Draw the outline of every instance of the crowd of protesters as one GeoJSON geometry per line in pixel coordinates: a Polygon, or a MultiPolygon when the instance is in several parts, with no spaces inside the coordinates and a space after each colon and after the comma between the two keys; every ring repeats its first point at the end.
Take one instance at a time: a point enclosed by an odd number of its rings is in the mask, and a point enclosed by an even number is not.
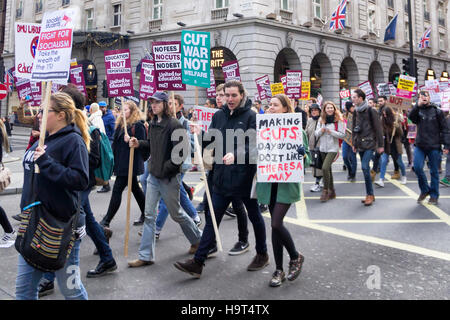
{"type": "MultiPolygon", "coordinates": [[[[182,181],[187,172],[198,170],[191,153],[183,153],[181,162],[173,160],[173,152],[183,143],[189,144],[188,150],[193,150],[195,135],[202,134],[193,109],[185,111],[183,98],[180,94],[170,98],[167,93],[158,91],[149,100],[148,114],[144,115],[137,105],[129,100],[123,103],[120,110],[112,112],[104,101],[86,107],[83,95],[70,84],[51,96],[46,130],[45,147],[38,146],[43,109],[39,109],[37,115],[25,116],[26,101],[22,101],[17,113],[19,121],[33,126],[24,159],[24,184],[20,207],[21,212],[34,201],[36,193],[40,202],[50,211],[69,216],[80,212],[76,227],[76,236],[65,267],[55,272],[44,272],[19,255],[16,294],[17,299],[34,299],[53,292],[55,277],[65,299],[88,299],[88,295],[77,273],[78,286],[67,289],[68,265],[79,265],[79,247],[86,232],[94,243],[101,262],[87,273],[87,277],[100,277],[118,269],[108,241],[112,234],[111,223],[121,204],[122,194],[128,183],[130,150],[135,149],[131,181],[132,192],[139,208],[134,225],[140,225],[141,242],[137,259],[128,262],[129,267],[137,268],[152,265],[156,260],[156,241],[168,216],[178,223],[190,246],[188,251],[193,258],[173,263],[178,270],[200,278],[207,259],[217,252],[216,234],[206,193],[197,208],[192,204],[192,190],[182,181]],[[94,171],[102,165],[101,147],[103,135],[112,147],[115,177],[108,208],[100,222],[96,221],[89,202],[89,195],[96,185],[101,187],[97,193],[111,192],[110,181],[99,180],[94,171]],[[40,171],[38,178],[34,177],[36,164],[40,171]],[[203,229],[202,222],[198,213],[205,213],[203,229]],[[173,139],[175,132],[179,133],[177,141],[173,139]]],[[[217,157],[210,147],[211,141],[201,140],[200,147],[208,171],[207,178],[216,222],[219,227],[225,214],[236,218],[238,241],[229,251],[229,255],[239,255],[250,250],[247,216],[253,226],[256,253],[247,268],[248,272],[260,270],[269,265],[265,220],[262,213],[268,209],[271,219],[271,243],[276,266],[268,285],[278,287],[286,280],[293,281],[300,275],[304,259],[283,221],[292,204],[300,200],[300,183],[253,183],[257,166],[249,161],[256,149],[247,139],[243,145],[227,140],[226,130],[256,130],[256,114],[302,113],[302,147],[298,151],[307,167],[311,159],[310,150],[317,150],[322,161],[310,171],[315,180],[310,192],[322,192],[320,202],[335,200],[338,193],[333,177],[333,164],[342,154],[348,182],[355,183],[359,156],[364,179],[366,197],[362,202],[366,207],[375,203],[374,185],[385,188],[386,179],[399,179],[401,184],[407,184],[406,171],[410,166],[417,176],[420,189],[419,204],[430,196],[428,204],[438,205],[439,184],[450,186],[450,115],[431,103],[428,91],[420,91],[409,113],[388,106],[386,96],[368,100],[364,91],[356,88],[343,108],[331,101],[320,104],[315,98],[309,99],[304,106],[282,94],[273,96],[266,107],[260,100],[252,101],[241,82],[230,81],[217,87],[216,99],[208,98],[204,107],[219,109],[212,118],[210,129],[221,131],[224,154],[221,161],[206,161],[217,157]],[[283,251],[285,247],[290,258],[286,275],[283,266],[283,251]],[[440,180],[439,173],[443,156],[447,158],[445,176],[440,180]],[[391,177],[386,174],[389,157],[393,160],[395,172],[391,177]],[[408,136],[409,121],[417,126],[415,139],[408,136]],[[429,184],[423,168],[427,158],[432,180],[429,184]],[[243,154],[245,163],[238,163],[236,157],[243,154]],[[407,155],[408,165],[403,162],[403,152],[407,155]],[[250,197],[254,186],[257,197],[250,197]]],[[[15,232],[9,223],[4,211],[0,206],[0,221],[5,233],[1,244],[14,242],[15,232]]],[[[0,147],[7,148],[6,129],[1,120],[0,147]]],[[[25,216],[18,214],[13,217],[21,222],[25,216]]]]}

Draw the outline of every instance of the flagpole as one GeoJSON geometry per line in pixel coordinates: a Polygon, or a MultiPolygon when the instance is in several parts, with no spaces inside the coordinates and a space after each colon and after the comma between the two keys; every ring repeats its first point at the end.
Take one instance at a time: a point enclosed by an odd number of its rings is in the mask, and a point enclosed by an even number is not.
{"type": "Polygon", "coordinates": [[[413,19],[412,21],[411,4],[411,0],[407,0],[408,11],[409,23],[409,39],[410,55],[409,53],[410,59],[410,73],[409,71],[410,76],[416,77],[416,80],[418,75],[415,74],[415,69],[416,71],[415,65],[413,47],[413,42],[412,25],[413,19]]]}

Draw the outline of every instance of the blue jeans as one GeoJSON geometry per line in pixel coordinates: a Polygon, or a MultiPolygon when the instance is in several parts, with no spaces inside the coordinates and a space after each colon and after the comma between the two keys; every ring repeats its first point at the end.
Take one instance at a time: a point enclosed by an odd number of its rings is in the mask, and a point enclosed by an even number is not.
{"type": "MultiPolygon", "coordinates": [[[[68,258],[65,267],[55,272],[56,277],[60,291],[66,300],[88,300],[88,295],[81,281],[79,265],[79,253],[81,240],[76,240],[71,252],[68,258]]],[[[38,286],[44,272],[37,269],[29,265],[19,253],[18,264],[18,272],[16,280],[16,300],[38,300],[38,286]]]]}
{"type": "Polygon", "coordinates": [[[351,146],[344,141],[343,140],[342,147],[342,155],[344,163],[346,166],[348,170],[349,174],[350,177],[354,177],[356,174],[357,166],[357,162],[356,153],[354,152],[353,151],[351,146]]]}
{"type": "MultiPolygon", "coordinates": [[[[196,209],[193,205],[189,198],[187,193],[182,184],[180,182],[180,205],[189,216],[194,220],[198,218],[198,214],[196,209]]],[[[159,232],[163,229],[164,225],[169,214],[165,203],[162,198],[159,203],[159,210],[156,222],[156,231],[159,232]]],[[[181,172],[181,182],[183,179],[185,174],[181,172]]]]}
{"type": "MultiPolygon", "coordinates": [[[[389,160],[389,155],[385,153],[384,152],[381,156],[380,175],[380,179],[384,180],[388,162],[389,160]]],[[[402,160],[402,156],[400,153],[397,157],[396,161],[400,169],[401,173],[402,176],[406,176],[406,169],[404,164],[402,160]]]]}
{"type": "MultiPolygon", "coordinates": [[[[212,203],[214,208],[214,212],[217,224],[219,226],[226,209],[228,208],[233,199],[241,199],[247,210],[249,219],[253,225],[256,243],[256,252],[259,254],[263,254],[267,253],[265,224],[256,199],[227,197],[213,192],[212,195],[212,203]]],[[[205,218],[206,222],[201,239],[199,247],[194,258],[197,262],[204,263],[207,257],[208,251],[216,245],[216,238],[211,217],[208,209],[205,213],[205,218]]]]}
{"type": "Polygon", "coordinates": [[[419,186],[422,194],[429,193],[431,198],[439,198],[439,174],[438,170],[441,154],[440,150],[436,149],[430,150],[424,150],[416,146],[414,150],[414,171],[418,179],[419,186]],[[429,160],[431,180],[431,184],[429,186],[427,178],[423,170],[424,165],[426,156],[429,160]]]}
{"type": "Polygon", "coordinates": [[[181,178],[179,174],[169,180],[167,179],[159,179],[150,174],[148,179],[146,196],[145,211],[145,218],[141,243],[139,250],[139,259],[145,261],[155,261],[155,235],[157,211],[157,204],[162,197],[167,205],[168,211],[174,221],[179,224],[184,234],[191,244],[191,245],[199,243],[201,236],[201,232],[193,221],[180,207],[180,190],[181,178]]]}
{"type": "Polygon", "coordinates": [[[145,161],[144,164],[144,172],[139,178],[142,188],[144,195],[146,194],[147,184],[147,180],[149,175],[148,162],[149,161],[145,161]]]}
{"type": "Polygon", "coordinates": [[[364,175],[366,190],[366,194],[369,195],[374,195],[372,181],[370,173],[370,166],[369,164],[374,155],[374,150],[365,150],[367,151],[359,152],[359,153],[361,160],[362,170],[364,175]]]}

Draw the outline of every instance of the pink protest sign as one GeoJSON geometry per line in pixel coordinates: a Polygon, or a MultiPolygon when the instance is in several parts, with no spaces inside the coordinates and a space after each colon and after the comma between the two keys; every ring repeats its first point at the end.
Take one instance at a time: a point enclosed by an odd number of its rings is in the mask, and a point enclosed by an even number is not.
{"type": "Polygon", "coordinates": [[[255,81],[259,96],[259,100],[263,101],[266,100],[270,103],[271,95],[270,80],[268,75],[266,75],[255,79],[255,81]]]}
{"type": "Polygon", "coordinates": [[[301,97],[302,74],[302,71],[298,70],[287,70],[286,73],[286,83],[285,87],[286,95],[291,99],[300,99],[301,97]]]}
{"type": "Polygon", "coordinates": [[[37,107],[41,105],[42,95],[42,84],[41,82],[37,82],[31,81],[30,83],[32,90],[33,101],[31,103],[32,106],[37,107]]]}
{"type": "Polygon", "coordinates": [[[20,100],[24,98],[28,95],[32,97],[32,88],[30,82],[30,80],[25,78],[17,78],[16,81],[16,87],[18,95],[18,97],[20,100]]]}
{"type": "Polygon", "coordinates": [[[70,67],[70,72],[69,74],[70,82],[76,86],[78,90],[86,96],[87,94],[85,85],[85,81],[83,72],[82,65],[76,65],[70,67]]]}
{"type": "Polygon", "coordinates": [[[281,76],[280,78],[281,84],[282,82],[284,89],[286,95],[287,93],[287,76],[285,75],[286,76],[281,76]]]}
{"type": "Polygon", "coordinates": [[[207,98],[216,98],[216,87],[214,73],[214,71],[211,67],[210,72],[210,88],[207,88],[207,98]]]}
{"type": "Polygon", "coordinates": [[[231,81],[234,80],[241,81],[239,66],[238,61],[234,60],[232,61],[224,62],[222,65],[222,69],[224,74],[224,78],[225,82],[231,81]]]}
{"type": "Polygon", "coordinates": [[[123,49],[121,50],[114,50],[104,51],[105,66],[107,82],[108,94],[109,97],[121,97],[130,96],[134,95],[134,91],[133,84],[131,64],[130,53],[129,49],[123,49]]]}
{"type": "Polygon", "coordinates": [[[157,87],[158,90],[181,91],[186,90],[186,85],[182,83],[181,48],[181,41],[165,41],[163,42],[153,42],[152,47],[155,66],[155,71],[157,87]]]}
{"type": "Polygon", "coordinates": [[[152,95],[156,92],[157,88],[155,73],[155,65],[153,60],[143,59],[141,65],[140,87],[139,91],[140,99],[148,100],[152,95]]]}

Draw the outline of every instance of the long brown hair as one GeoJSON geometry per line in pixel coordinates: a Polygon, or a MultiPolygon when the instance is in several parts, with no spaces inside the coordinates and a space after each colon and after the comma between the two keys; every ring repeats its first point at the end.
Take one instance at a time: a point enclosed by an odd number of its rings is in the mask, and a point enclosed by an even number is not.
{"type": "MultiPolygon", "coordinates": [[[[162,101],[163,103],[163,115],[169,118],[174,117],[175,117],[173,110],[173,108],[169,107],[169,103],[166,101],[162,101]]],[[[148,109],[148,111],[150,115],[151,119],[153,119],[155,118],[155,114],[154,114],[152,109],[151,106],[151,99],[150,102],[150,106],[148,109]]]]}
{"type": "MultiPolygon", "coordinates": [[[[122,108],[126,105],[128,106],[130,111],[130,115],[126,120],[127,126],[130,126],[142,119],[143,117],[140,110],[134,102],[130,100],[126,100],[122,108]]],[[[123,124],[123,112],[120,112],[118,118],[117,116],[116,125],[116,129],[118,129],[122,128],[123,124]]]]}
{"type": "Polygon", "coordinates": [[[52,108],[57,112],[64,112],[67,124],[74,123],[80,130],[84,141],[88,151],[90,151],[90,135],[88,129],[87,122],[87,118],[83,112],[75,107],[74,101],[71,96],[66,93],[62,92],[58,92],[51,95],[50,99],[52,103],[52,108]]]}
{"type": "Polygon", "coordinates": [[[283,94],[278,94],[272,97],[273,98],[277,98],[281,103],[284,108],[287,108],[287,113],[294,113],[294,109],[292,105],[291,101],[287,95],[283,94]]]}
{"type": "Polygon", "coordinates": [[[2,142],[5,149],[5,152],[10,153],[10,149],[9,140],[7,134],[6,128],[4,123],[2,119],[0,119],[0,128],[2,135],[2,136],[3,141],[2,142]]]}
{"type": "Polygon", "coordinates": [[[326,118],[327,114],[326,113],[326,109],[327,105],[332,105],[335,111],[334,113],[335,117],[334,122],[344,121],[343,120],[342,114],[340,111],[332,101],[325,101],[323,105],[321,115],[321,123],[324,124],[326,123],[326,118]]]}

